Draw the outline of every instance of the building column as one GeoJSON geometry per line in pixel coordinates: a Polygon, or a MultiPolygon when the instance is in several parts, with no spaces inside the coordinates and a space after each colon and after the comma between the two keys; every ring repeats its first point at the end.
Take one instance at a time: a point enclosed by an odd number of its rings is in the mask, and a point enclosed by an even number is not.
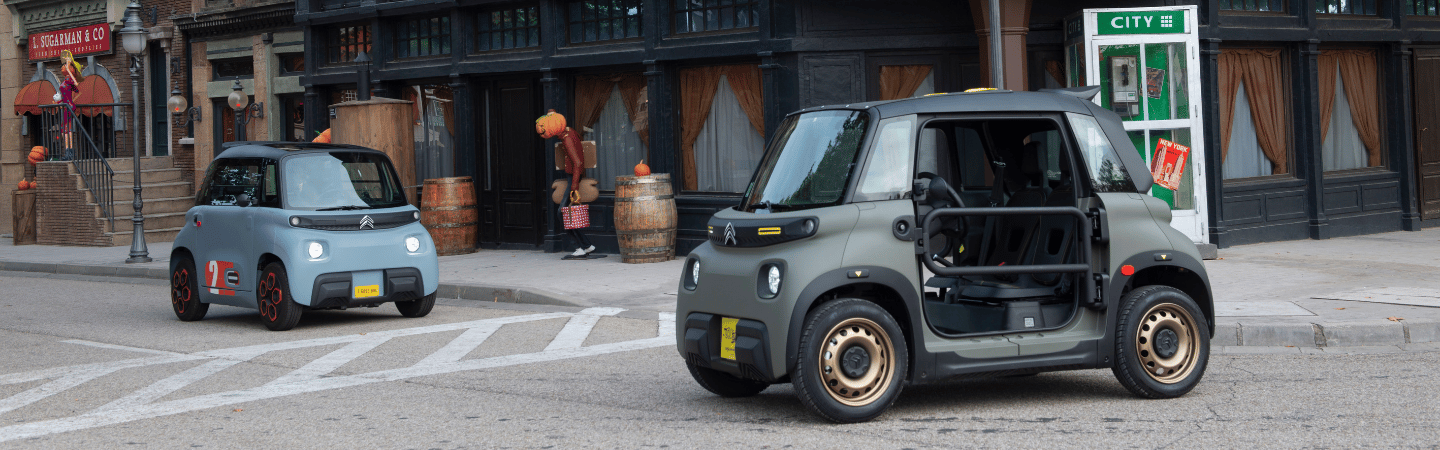
{"type": "Polygon", "coordinates": [[[1002,42],[1002,60],[1004,88],[1014,91],[1028,91],[1027,48],[1028,21],[1033,0],[1000,1],[1000,22],[997,27],[989,23],[990,12],[988,0],[969,1],[979,40],[979,58],[982,71],[982,85],[992,87],[996,85],[992,80],[991,62],[989,41],[992,30],[998,29],[1002,42]]]}
{"type": "Polygon", "coordinates": [[[452,77],[449,84],[451,88],[454,107],[456,130],[454,130],[455,172],[454,176],[469,176],[477,178],[475,169],[477,156],[475,116],[476,104],[472,95],[468,78],[460,77],[452,77]]]}
{"type": "MultiPolygon", "coordinates": [[[[1220,127],[1212,126],[1202,130],[1206,150],[1205,155],[1207,197],[1201,201],[1208,201],[1209,242],[1221,249],[1228,245],[1223,218],[1224,181],[1222,148],[1223,142],[1220,127]]],[[[1200,44],[1200,67],[1202,80],[1218,80],[1218,57],[1221,52],[1220,47],[1222,39],[1201,39],[1200,44]]],[[[1203,121],[1208,124],[1219,124],[1220,107],[1218,82],[1201,83],[1203,121]]]]}
{"type": "Polygon", "coordinates": [[[1321,120],[1318,102],[1319,85],[1318,72],[1319,40],[1311,39],[1298,44],[1298,56],[1293,64],[1292,103],[1294,135],[1295,176],[1306,181],[1306,197],[1309,234],[1312,239],[1329,239],[1332,233],[1325,213],[1324,196],[1324,176],[1323,157],[1320,150],[1323,140],[1319,125],[1321,120]]]}
{"type": "Polygon", "coordinates": [[[774,135],[780,121],[788,111],[782,110],[782,100],[784,96],[781,90],[781,76],[780,72],[783,68],[776,60],[772,52],[767,51],[758,53],[761,61],[760,67],[762,74],[762,89],[764,102],[763,107],[764,138],[768,141],[769,137],[774,135]]]}
{"type": "MultiPolygon", "coordinates": [[[[649,119],[649,145],[648,154],[651,159],[650,164],[654,173],[670,173],[672,182],[676,186],[683,186],[683,174],[680,174],[676,162],[678,156],[677,152],[674,116],[668,112],[679,110],[672,93],[671,85],[665,64],[652,60],[646,60],[646,67],[647,96],[649,119]]],[[[676,193],[681,189],[675,188],[676,193]]]]}
{"type": "Polygon", "coordinates": [[[1401,208],[1401,227],[1407,231],[1421,231],[1421,218],[1417,196],[1416,152],[1413,123],[1414,111],[1413,105],[1414,93],[1412,86],[1412,75],[1410,42],[1405,40],[1390,44],[1390,55],[1385,63],[1384,82],[1387,86],[1383,91],[1391,94],[1386,105],[1386,116],[1401,120],[1387,120],[1390,168],[1398,173],[1399,192],[1401,208]]]}
{"type": "MultiPolygon", "coordinates": [[[[565,86],[551,68],[541,68],[541,85],[543,110],[553,110],[567,117],[567,121],[574,121],[574,114],[569,114],[568,93],[565,86]]],[[[558,205],[546,199],[541,199],[545,224],[541,246],[544,252],[561,252],[565,239],[565,231],[559,221],[558,205]]],[[[550,176],[542,182],[548,187],[550,180],[563,178],[568,180],[569,176],[562,171],[555,169],[556,163],[553,151],[549,151],[559,140],[544,139],[542,147],[543,170],[550,176]]]]}

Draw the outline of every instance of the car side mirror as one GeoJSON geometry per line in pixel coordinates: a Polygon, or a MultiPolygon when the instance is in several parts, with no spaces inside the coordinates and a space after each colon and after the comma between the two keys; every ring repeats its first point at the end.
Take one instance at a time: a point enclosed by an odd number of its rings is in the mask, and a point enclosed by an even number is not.
{"type": "Polygon", "coordinates": [[[249,195],[244,193],[240,193],[235,196],[235,205],[242,207],[248,207],[251,203],[251,199],[249,195]]]}

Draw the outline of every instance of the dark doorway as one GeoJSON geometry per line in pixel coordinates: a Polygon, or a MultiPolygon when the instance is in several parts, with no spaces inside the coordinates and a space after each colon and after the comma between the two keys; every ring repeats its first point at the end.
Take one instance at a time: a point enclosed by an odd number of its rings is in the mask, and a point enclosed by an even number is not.
{"type": "Polygon", "coordinates": [[[1414,99],[1413,103],[1415,110],[1417,190],[1422,221],[1440,218],[1440,86],[1433,81],[1440,78],[1440,49],[1415,49],[1414,54],[1414,99]]]}
{"type": "Polygon", "coordinates": [[[545,205],[541,202],[547,184],[542,166],[545,161],[541,141],[535,131],[534,120],[541,115],[541,100],[536,78],[523,78],[478,83],[474,99],[476,106],[476,133],[478,144],[475,150],[477,199],[482,213],[480,240],[485,246],[530,248],[539,246],[543,235],[545,205]]]}
{"type": "Polygon", "coordinates": [[[150,119],[151,149],[150,156],[164,156],[169,155],[170,134],[171,128],[169,120],[171,116],[167,111],[167,102],[170,94],[168,85],[169,78],[164,50],[157,45],[151,45],[149,51],[149,83],[147,100],[150,119]]]}

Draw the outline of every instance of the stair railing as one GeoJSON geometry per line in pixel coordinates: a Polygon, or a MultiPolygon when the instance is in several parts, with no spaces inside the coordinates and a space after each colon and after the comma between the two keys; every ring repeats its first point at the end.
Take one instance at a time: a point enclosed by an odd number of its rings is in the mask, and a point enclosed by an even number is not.
{"type": "MultiPolygon", "coordinates": [[[[108,149],[113,149],[114,137],[114,129],[110,126],[107,133],[101,132],[99,144],[86,127],[75,107],[63,104],[41,105],[44,144],[51,159],[69,160],[82,179],[98,205],[105,219],[109,221],[112,227],[115,219],[113,209],[113,185],[114,171],[106,159],[108,149]],[[62,115],[69,113],[70,130],[72,134],[72,142],[77,148],[67,150],[61,131],[64,125],[62,115]]],[[[128,103],[78,105],[83,108],[98,107],[127,107],[128,103]]],[[[134,176],[140,176],[140,167],[134,167],[134,176]]]]}

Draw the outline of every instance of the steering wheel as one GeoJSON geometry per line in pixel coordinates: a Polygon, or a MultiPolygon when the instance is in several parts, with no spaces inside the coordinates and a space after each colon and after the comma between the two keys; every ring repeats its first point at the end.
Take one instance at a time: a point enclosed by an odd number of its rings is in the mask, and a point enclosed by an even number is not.
{"type": "MultiPolygon", "coordinates": [[[[942,218],[938,227],[931,228],[928,223],[924,224],[927,230],[927,238],[932,239],[943,234],[945,238],[945,245],[943,250],[935,255],[931,255],[932,259],[943,264],[950,265],[942,259],[952,256],[969,233],[969,222],[962,217],[952,217],[950,218],[942,218]]],[[[921,172],[918,177],[930,180],[929,190],[932,196],[928,203],[933,209],[959,207],[965,207],[963,200],[960,196],[944,179],[933,173],[927,172],[921,172]],[[940,198],[932,193],[937,190],[941,190],[949,198],[940,198]]]]}

